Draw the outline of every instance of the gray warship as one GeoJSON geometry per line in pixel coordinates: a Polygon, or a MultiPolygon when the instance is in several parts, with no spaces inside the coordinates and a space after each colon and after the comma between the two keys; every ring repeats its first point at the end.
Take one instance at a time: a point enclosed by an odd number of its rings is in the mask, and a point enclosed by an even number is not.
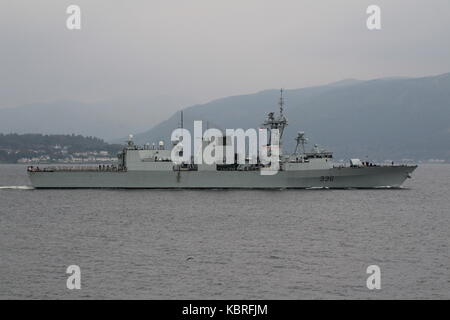
{"type": "MultiPolygon", "coordinates": [[[[374,164],[356,159],[351,159],[345,164],[334,162],[332,152],[320,148],[315,144],[311,151],[306,151],[307,137],[300,131],[295,139],[297,143],[294,152],[289,154],[283,153],[281,148],[284,129],[288,123],[283,113],[284,102],[281,90],[278,115],[271,112],[263,123],[265,130],[279,130],[280,144],[278,159],[279,165],[276,174],[266,175],[260,173],[265,169],[263,163],[248,163],[178,164],[171,160],[172,150],[166,147],[162,141],[156,146],[139,146],[134,143],[131,135],[124,150],[118,154],[117,164],[105,166],[51,166],[42,168],[31,166],[26,169],[33,188],[94,188],[155,189],[336,189],[381,188],[399,188],[418,166],[415,165],[374,164]]],[[[209,141],[203,141],[202,145],[207,145],[209,141]]]]}

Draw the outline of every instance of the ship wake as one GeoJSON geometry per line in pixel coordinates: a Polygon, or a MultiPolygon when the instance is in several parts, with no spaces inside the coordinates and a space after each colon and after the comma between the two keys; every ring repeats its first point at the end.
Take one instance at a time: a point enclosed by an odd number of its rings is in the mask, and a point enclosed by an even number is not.
{"type": "Polygon", "coordinates": [[[35,189],[32,186],[0,186],[0,190],[28,190],[35,189]]]}

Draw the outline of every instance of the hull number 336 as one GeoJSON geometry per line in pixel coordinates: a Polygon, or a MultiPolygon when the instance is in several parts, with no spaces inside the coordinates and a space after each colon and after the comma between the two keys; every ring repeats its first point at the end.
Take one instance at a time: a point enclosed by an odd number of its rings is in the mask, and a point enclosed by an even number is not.
{"type": "Polygon", "coordinates": [[[330,182],[334,181],[334,176],[321,176],[320,179],[321,182],[330,182]]]}

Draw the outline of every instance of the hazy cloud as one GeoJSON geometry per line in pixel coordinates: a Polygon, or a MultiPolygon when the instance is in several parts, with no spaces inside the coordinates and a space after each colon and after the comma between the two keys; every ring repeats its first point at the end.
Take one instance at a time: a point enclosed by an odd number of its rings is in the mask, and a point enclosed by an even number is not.
{"type": "Polygon", "coordinates": [[[295,88],[350,78],[363,79],[390,76],[418,76],[450,72],[450,2],[446,0],[376,0],[372,1],[358,0],[166,0],[127,1],[111,0],[49,0],[31,1],[1,1],[0,8],[0,107],[64,99],[90,101],[132,97],[139,98],[169,95],[186,97],[186,103],[203,102],[214,98],[280,87],[295,88]],[[382,31],[369,31],[366,27],[366,7],[371,4],[378,4],[382,10],[382,31]],[[79,32],[66,30],[66,8],[71,4],[80,5],[82,12],[82,28],[79,32]]]}

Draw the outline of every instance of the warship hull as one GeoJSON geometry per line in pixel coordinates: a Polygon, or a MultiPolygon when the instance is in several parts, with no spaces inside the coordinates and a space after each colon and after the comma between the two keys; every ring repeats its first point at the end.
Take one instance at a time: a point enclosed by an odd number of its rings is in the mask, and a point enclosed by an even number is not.
{"type": "Polygon", "coordinates": [[[78,170],[74,171],[66,170],[48,172],[44,171],[32,171],[28,172],[31,183],[34,188],[110,188],[137,189],[280,189],[303,189],[326,188],[335,189],[358,188],[399,188],[418,166],[375,166],[373,167],[335,167],[327,169],[311,170],[281,171],[273,175],[261,175],[261,171],[145,171],[88,171],[78,170]]]}

